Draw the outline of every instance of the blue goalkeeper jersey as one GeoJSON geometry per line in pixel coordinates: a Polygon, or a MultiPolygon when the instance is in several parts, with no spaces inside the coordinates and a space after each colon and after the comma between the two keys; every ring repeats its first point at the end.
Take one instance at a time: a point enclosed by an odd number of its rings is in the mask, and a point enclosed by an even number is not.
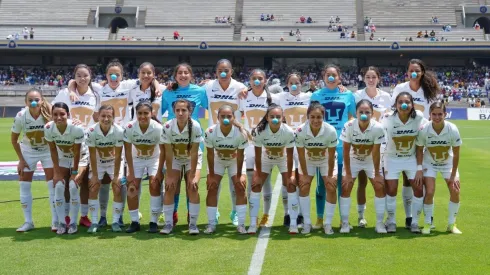
{"type": "Polygon", "coordinates": [[[199,107],[207,109],[208,107],[208,100],[205,89],[191,83],[188,87],[180,87],[174,91],[163,91],[162,98],[161,111],[163,115],[168,110],[168,116],[167,120],[175,118],[173,107],[174,102],[180,99],[185,99],[191,102],[194,108],[192,115],[192,119],[199,121],[199,107]]]}

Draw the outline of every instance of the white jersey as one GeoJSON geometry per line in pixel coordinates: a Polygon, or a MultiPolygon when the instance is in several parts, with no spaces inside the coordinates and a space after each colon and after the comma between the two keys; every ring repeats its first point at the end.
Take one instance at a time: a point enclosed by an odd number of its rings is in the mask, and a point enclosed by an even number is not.
{"type": "Polygon", "coordinates": [[[295,133],[296,137],[296,147],[305,148],[307,154],[306,159],[308,162],[315,163],[322,163],[328,160],[327,148],[336,148],[338,144],[338,140],[336,130],[334,127],[326,122],[323,122],[322,126],[319,132],[316,136],[311,132],[311,127],[309,121],[307,121],[301,125],[297,128],[295,133]]]}
{"type": "Polygon", "coordinates": [[[146,160],[158,158],[160,150],[158,145],[163,143],[161,141],[162,126],[157,122],[151,119],[148,127],[145,133],[142,132],[138,121],[136,120],[129,122],[124,129],[124,142],[131,143],[132,145],[132,156],[138,160],[146,160]]]}
{"type": "Polygon", "coordinates": [[[382,144],[384,140],[384,133],[383,126],[378,122],[372,119],[367,127],[363,133],[360,128],[358,119],[353,119],[355,120],[345,123],[343,130],[340,136],[340,140],[351,144],[350,157],[357,160],[361,161],[365,161],[372,162],[372,154],[373,145],[378,144],[382,144]]]}
{"type": "Polygon", "coordinates": [[[423,89],[421,87],[416,91],[411,90],[410,86],[409,81],[404,83],[399,84],[394,88],[392,98],[392,102],[394,105],[397,95],[402,92],[408,92],[413,98],[414,104],[414,108],[422,112],[424,117],[427,119],[429,118],[429,111],[430,105],[434,102],[427,102],[429,101],[425,98],[423,89]]]}
{"type": "Polygon", "coordinates": [[[458,128],[452,123],[448,121],[444,121],[444,127],[440,134],[437,134],[434,129],[431,122],[426,123],[420,131],[417,140],[417,145],[426,147],[424,155],[424,162],[438,168],[452,168],[453,158],[453,152],[452,147],[457,147],[462,145],[462,142],[458,128]]]}
{"type": "Polygon", "coordinates": [[[123,128],[117,125],[113,125],[105,136],[100,127],[100,123],[96,123],[94,126],[89,128],[86,132],[86,138],[85,142],[88,147],[95,147],[97,154],[97,163],[104,166],[113,165],[115,158],[115,147],[123,147],[123,128]]]}
{"type": "Polygon", "coordinates": [[[92,83],[93,87],[100,96],[100,106],[105,105],[110,105],[114,107],[115,112],[114,123],[120,126],[126,125],[130,120],[131,115],[130,110],[129,103],[132,102],[129,95],[131,90],[137,85],[137,80],[127,80],[121,82],[119,86],[114,90],[108,85],[106,85],[103,87],[97,84],[92,83]]]}
{"type": "Polygon", "coordinates": [[[428,121],[423,117],[423,113],[419,111],[416,111],[416,118],[410,118],[405,124],[400,121],[398,114],[395,115],[391,114],[385,114],[382,123],[385,133],[387,145],[384,155],[394,159],[403,160],[410,158],[415,157],[415,145],[417,136],[422,125],[428,121]]]}
{"type": "Polygon", "coordinates": [[[181,160],[186,160],[190,159],[190,152],[188,149],[188,144],[199,143],[203,142],[202,132],[200,124],[195,120],[191,119],[192,123],[192,132],[190,138],[189,136],[188,125],[185,126],[182,131],[179,130],[176,118],[174,118],[164,124],[162,134],[162,140],[164,144],[171,144],[173,149],[174,158],[181,160]]]}
{"type": "Polygon", "coordinates": [[[295,95],[288,93],[282,93],[278,94],[280,102],[280,105],[283,109],[287,124],[294,130],[299,126],[305,122],[307,118],[307,110],[310,103],[311,93],[304,93],[300,92],[299,94],[295,95]]]}
{"type": "Polygon", "coordinates": [[[380,89],[377,89],[377,95],[373,98],[372,98],[367,94],[365,88],[354,93],[356,104],[361,100],[365,99],[371,102],[373,105],[374,112],[373,117],[379,122],[383,114],[384,114],[390,111],[392,106],[392,100],[390,94],[380,89]]]}
{"type": "Polygon", "coordinates": [[[83,128],[81,126],[73,125],[71,120],[67,120],[67,126],[63,134],[60,133],[56,124],[52,121],[47,123],[44,128],[46,141],[55,143],[57,148],[59,158],[73,159],[74,157],[73,144],[83,144],[85,135],[83,128]]]}
{"type": "MultiPolygon", "coordinates": [[[[251,132],[253,128],[255,128],[260,121],[266,113],[268,107],[267,102],[267,94],[265,91],[258,97],[254,95],[252,91],[249,91],[246,98],[240,100],[240,108],[239,106],[240,111],[244,112],[245,120],[244,126],[247,131],[251,132]]],[[[274,94],[270,94],[272,101],[271,103],[276,103],[274,104],[280,105],[279,96],[274,94]]]]}
{"type": "Polygon", "coordinates": [[[79,120],[82,124],[82,128],[86,129],[94,124],[93,116],[94,112],[98,112],[99,107],[99,98],[98,94],[94,93],[89,87],[87,92],[82,95],[79,94],[78,89],[75,92],[79,98],[77,101],[72,102],[70,99],[70,92],[66,88],[60,91],[53,101],[52,104],[60,102],[65,103],[69,107],[70,113],[70,117],[79,120]]]}
{"type": "Polygon", "coordinates": [[[269,125],[266,125],[265,129],[261,132],[257,134],[257,129],[254,130],[254,134],[253,143],[255,147],[262,147],[262,159],[266,159],[275,161],[280,162],[285,160],[285,148],[293,148],[295,145],[295,138],[294,131],[286,124],[282,123],[278,131],[275,133],[272,132],[269,125]]]}
{"type": "Polygon", "coordinates": [[[219,123],[208,128],[205,133],[204,138],[204,143],[207,148],[214,148],[215,158],[225,161],[236,159],[238,149],[245,149],[248,145],[248,138],[242,133],[238,127],[232,126],[230,133],[225,137],[221,130],[219,123]]]}
{"type": "Polygon", "coordinates": [[[49,152],[49,147],[44,137],[44,128],[46,121],[41,114],[37,119],[34,119],[30,113],[29,108],[25,108],[16,114],[11,131],[14,133],[21,134],[19,133],[23,132],[23,136],[20,145],[22,152],[31,155],[40,155],[49,152]]]}
{"type": "MultiPolygon", "coordinates": [[[[141,90],[140,85],[136,85],[130,90],[129,95],[129,102],[133,102],[133,108],[135,108],[138,103],[144,101],[150,101],[151,97],[151,88],[149,88],[144,91],[141,90]]],[[[160,121],[162,121],[161,104],[162,100],[161,96],[159,97],[155,96],[155,97],[152,103],[153,110],[157,110],[157,116],[156,118],[160,121]]],[[[161,84],[159,87],[161,91],[163,91],[167,88],[161,84]]],[[[135,110],[135,114],[136,116],[136,112],[135,110]]]]}
{"type": "Polygon", "coordinates": [[[208,125],[211,126],[217,124],[218,122],[217,116],[218,110],[222,105],[227,104],[231,106],[236,111],[235,116],[237,119],[241,119],[241,114],[239,110],[239,103],[238,96],[242,90],[243,90],[247,87],[243,84],[233,79],[232,78],[229,87],[224,91],[220,85],[218,80],[212,80],[207,83],[204,87],[206,91],[206,95],[208,99],[209,108],[208,110],[209,114],[208,119],[208,125]]]}

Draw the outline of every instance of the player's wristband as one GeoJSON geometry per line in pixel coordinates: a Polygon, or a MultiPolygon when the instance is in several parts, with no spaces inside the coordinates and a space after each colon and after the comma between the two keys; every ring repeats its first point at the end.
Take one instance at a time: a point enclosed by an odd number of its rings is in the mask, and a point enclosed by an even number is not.
{"type": "Polygon", "coordinates": [[[72,170],[71,173],[73,175],[78,175],[78,170],[72,170]]]}
{"type": "Polygon", "coordinates": [[[417,171],[422,171],[423,170],[423,166],[421,165],[417,165],[417,171]]]}

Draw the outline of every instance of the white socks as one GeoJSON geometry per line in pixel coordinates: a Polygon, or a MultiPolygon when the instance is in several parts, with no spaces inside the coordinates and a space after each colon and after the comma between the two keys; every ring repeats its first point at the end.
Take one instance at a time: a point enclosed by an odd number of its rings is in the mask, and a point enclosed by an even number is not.
{"type": "Polygon", "coordinates": [[[55,207],[58,218],[58,221],[63,224],[65,224],[65,199],[64,194],[65,186],[63,182],[64,181],[60,181],[56,183],[55,192],[55,207]]]}
{"type": "MultiPolygon", "coordinates": [[[[264,183],[262,190],[264,205],[263,213],[269,215],[270,213],[271,204],[272,192],[272,184],[270,178],[270,174],[264,183]]],[[[286,207],[285,209],[287,209],[287,204],[286,207]]]]}
{"type": "Polygon", "coordinates": [[[163,210],[165,218],[165,223],[173,226],[173,215],[174,205],[173,203],[168,205],[163,205],[163,210]]]}
{"type": "Polygon", "coordinates": [[[47,182],[47,183],[49,195],[49,203],[51,212],[52,220],[52,225],[53,225],[58,222],[58,217],[56,212],[55,203],[55,189],[53,185],[53,181],[51,180],[47,182]]]}
{"type": "Polygon", "coordinates": [[[237,211],[236,206],[236,194],[233,182],[231,176],[229,176],[229,187],[231,199],[232,205],[232,211],[237,211]]]}
{"type": "Polygon", "coordinates": [[[211,225],[215,226],[216,224],[216,219],[217,207],[213,207],[207,206],[207,211],[208,221],[209,225],[211,225]]]}
{"type": "MultiPolygon", "coordinates": [[[[190,220],[189,224],[196,225],[197,225],[197,222],[199,214],[200,209],[200,205],[199,203],[195,204],[196,203],[190,203],[189,201],[189,212],[190,220]]],[[[215,218],[216,220],[216,217],[215,218]]]]}
{"type": "Polygon", "coordinates": [[[139,223],[139,210],[137,209],[133,210],[129,210],[129,211],[131,222],[135,222],[139,223]]]}
{"type": "Polygon", "coordinates": [[[250,213],[250,222],[251,226],[256,226],[257,218],[260,206],[260,193],[254,192],[252,191],[250,195],[249,201],[250,213]]]}
{"type": "Polygon", "coordinates": [[[351,199],[349,196],[348,198],[340,197],[339,201],[341,216],[341,222],[344,223],[348,223],[349,221],[349,212],[351,204],[351,199]]]}
{"type": "Polygon", "coordinates": [[[284,215],[290,214],[288,212],[288,195],[287,188],[284,186],[281,187],[282,199],[284,211],[284,215]]]}
{"type": "Polygon", "coordinates": [[[288,207],[290,218],[290,225],[293,226],[297,226],[297,220],[299,209],[299,203],[298,198],[295,191],[292,193],[288,193],[288,207]]]}
{"type": "MultiPolygon", "coordinates": [[[[107,215],[107,210],[109,199],[110,188],[110,184],[101,184],[99,191],[99,195],[100,211],[100,216],[102,217],[106,217],[107,215]]],[[[94,221],[97,222],[99,221],[94,221]]]]}
{"type": "Polygon", "coordinates": [[[423,208],[425,216],[424,217],[424,223],[427,224],[431,224],[431,219],[433,211],[433,204],[423,204],[423,208]]]}
{"type": "Polygon", "coordinates": [[[89,207],[89,205],[87,204],[81,204],[80,207],[81,205],[80,210],[81,216],[84,217],[88,215],[89,207]]]}
{"type": "Polygon", "coordinates": [[[245,205],[237,205],[236,207],[238,222],[239,225],[243,225],[245,224],[246,214],[247,206],[245,205]]]}
{"type": "Polygon", "coordinates": [[[307,225],[307,224],[311,224],[311,220],[310,209],[311,208],[310,203],[311,205],[310,197],[308,196],[304,197],[299,197],[299,201],[300,207],[301,208],[304,220],[304,224],[307,225]]]}
{"type": "MultiPolygon", "coordinates": [[[[118,223],[121,216],[122,211],[123,207],[123,203],[121,202],[113,202],[113,219],[112,223],[118,223]]],[[[92,223],[96,223],[99,221],[92,221],[92,223]]]]}
{"type": "Polygon", "coordinates": [[[250,198],[251,194],[251,188],[253,181],[253,179],[254,171],[248,171],[247,169],[246,173],[247,179],[247,198],[250,198]]]}
{"type": "Polygon", "coordinates": [[[80,205],[80,197],[79,193],[78,188],[75,182],[73,180],[69,182],[70,202],[70,223],[72,224],[76,224],[78,220],[78,216],[80,205]]]}
{"type": "Polygon", "coordinates": [[[336,204],[329,203],[327,200],[325,204],[326,213],[326,217],[324,223],[325,224],[332,224],[332,221],[334,216],[336,205],[336,204]]]}
{"type": "Polygon", "coordinates": [[[413,195],[413,191],[411,186],[408,187],[404,186],[403,185],[402,191],[403,203],[405,211],[406,217],[412,217],[412,209],[411,207],[413,195]]]}
{"type": "Polygon", "coordinates": [[[98,217],[100,205],[99,204],[99,200],[97,199],[89,199],[88,202],[89,203],[88,206],[90,210],[92,224],[97,224],[99,220],[99,215],[98,217]]]}
{"type": "Polygon", "coordinates": [[[388,195],[386,197],[386,208],[388,216],[387,219],[387,223],[396,223],[395,219],[396,211],[396,196],[393,197],[388,195]]]}
{"type": "Polygon", "coordinates": [[[155,223],[157,223],[158,218],[162,210],[162,204],[161,197],[160,195],[158,196],[151,196],[150,199],[150,222],[155,223]]]}
{"type": "Polygon", "coordinates": [[[412,220],[412,224],[416,224],[418,225],[419,218],[423,208],[423,202],[424,198],[422,197],[419,198],[414,196],[413,199],[412,205],[411,205],[413,217],[412,220]]]}
{"type": "Polygon", "coordinates": [[[366,209],[366,205],[365,204],[359,205],[358,203],[357,207],[358,215],[359,218],[364,218],[364,214],[366,209]]]}
{"type": "Polygon", "coordinates": [[[461,203],[455,203],[450,201],[449,203],[448,219],[448,224],[450,225],[455,223],[456,221],[456,216],[459,210],[460,204],[461,203]]]}
{"type": "Polygon", "coordinates": [[[24,214],[25,222],[32,223],[32,203],[33,201],[31,189],[31,182],[21,181],[19,182],[20,188],[20,201],[22,209],[24,214]]]}
{"type": "Polygon", "coordinates": [[[385,208],[386,201],[386,197],[381,198],[375,197],[375,203],[374,201],[375,206],[376,218],[377,223],[382,223],[384,218],[385,208]]]}

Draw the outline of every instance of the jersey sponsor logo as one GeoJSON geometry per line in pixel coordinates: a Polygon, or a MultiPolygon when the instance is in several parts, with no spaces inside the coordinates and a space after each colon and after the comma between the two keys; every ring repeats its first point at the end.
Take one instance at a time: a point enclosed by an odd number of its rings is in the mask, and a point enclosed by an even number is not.
{"type": "Polygon", "coordinates": [[[114,146],[114,142],[107,142],[105,143],[99,143],[98,146],[114,146]]]}
{"type": "Polygon", "coordinates": [[[288,101],[287,106],[299,106],[308,105],[302,102],[289,102],[288,101]]]}
{"type": "Polygon", "coordinates": [[[325,145],[322,143],[307,143],[307,146],[312,147],[321,147],[325,145]]]}
{"type": "Polygon", "coordinates": [[[224,148],[233,149],[236,147],[233,145],[218,145],[219,148],[224,148]]]}
{"type": "Polygon", "coordinates": [[[252,108],[266,108],[266,106],[262,104],[251,104],[247,107],[252,108]]]}
{"type": "Polygon", "coordinates": [[[339,100],[342,98],[337,96],[338,97],[327,97],[329,96],[323,98],[325,99],[322,100],[333,100],[331,101],[335,100],[339,100]]]}
{"type": "Polygon", "coordinates": [[[136,139],[135,142],[138,143],[152,143],[152,140],[146,139],[136,139]]]}
{"type": "Polygon", "coordinates": [[[72,104],[72,105],[81,106],[89,106],[91,105],[90,102],[81,101],[77,101],[73,103],[72,104]]]}
{"type": "Polygon", "coordinates": [[[445,141],[431,141],[430,144],[433,145],[444,145],[449,144],[445,141]]]}
{"type": "Polygon", "coordinates": [[[354,142],[361,143],[369,143],[372,142],[368,139],[355,139],[354,142]]]}
{"type": "Polygon", "coordinates": [[[180,143],[187,142],[190,140],[188,139],[182,138],[184,139],[175,139],[175,141],[173,142],[180,143]]]}
{"type": "Polygon", "coordinates": [[[185,99],[190,98],[193,96],[191,95],[176,95],[176,98],[179,99],[185,99]]]}
{"type": "Polygon", "coordinates": [[[228,95],[213,95],[213,97],[211,98],[218,99],[232,100],[236,100],[236,97],[228,95]]]}
{"type": "Polygon", "coordinates": [[[55,143],[60,145],[63,144],[70,145],[74,143],[71,141],[57,140],[55,140],[55,143]]]}
{"type": "Polygon", "coordinates": [[[273,147],[283,146],[283,144],[281,143],[267,143],[264,145],[269,146],[275,146],[273,147]]]}
{"type": "Polygon", "coordinates": [[[397,130],[395,134],[397,135],[412,134],[416,133],[416,131],[412,130],[397,130]]]}
{"type": "Polygon", "coordinates": [[[26,129],[29,130],[36,130],[43,129],[44,127],[43,125],[40,125],[36,126],[30,126],[26,129]]]}

